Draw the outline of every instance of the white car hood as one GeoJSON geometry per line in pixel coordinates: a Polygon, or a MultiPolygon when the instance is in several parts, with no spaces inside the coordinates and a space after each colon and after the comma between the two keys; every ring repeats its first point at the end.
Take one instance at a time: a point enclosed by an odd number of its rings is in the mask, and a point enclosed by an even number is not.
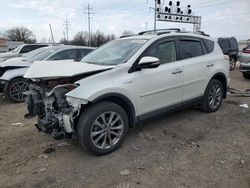
{"type": "Polygon", "coordinates": [[[0,58],[4,58],[2,59],[6,58],[9,58],[18,56],[19,54],[11,52],[8,52],[4,53],[0,53],[0,58]]]}
{"type": "Polygon", "coordinates": [[[68,61],[36,61],[38,62],[34,62],[24,76],[26,78],[30,79],[41,78],[39,79],[46,78],[53,78],[66,77],[70,77],[86,73],[90,73],[92,72],[110,69],[116,67],[114,66],[108,66],[98,65],[80,62],[68,61]]]}
{"type": "Polygon", "coordinates": [[[31,66],[31,62],[27,61],[23,61],[23,58],[21,57],[15,57],[17,58],[12,58],[5,61],[1,63],[0,62],[0,67],[27,67],[31,66]]]}

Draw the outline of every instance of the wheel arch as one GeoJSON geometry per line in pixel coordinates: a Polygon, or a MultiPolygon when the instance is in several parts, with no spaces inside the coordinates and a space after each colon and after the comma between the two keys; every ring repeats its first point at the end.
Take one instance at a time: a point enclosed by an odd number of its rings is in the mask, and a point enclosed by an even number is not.
{"type": "Polygon", "coordinates": [[[112,102],[119,105],[124,109],[127,114],[129,122],[129,127],[133,128],[135,126],[136,120],[135,109],[133,104],[130,99],[123,95],[118,93],[110,93],[99,96],[90,103],[96,103],[102,101],[107,101],[112,102]]]}
{"type": "Polygon", "coordinates": [[[223,86],[224,92],[223,98],[226,98],[227,94],[227,78],[225,74],[220,72],[221,73],[217,73],[210,79],[209,83],[212,79],[215,79],[221,82],[223,86]]]}

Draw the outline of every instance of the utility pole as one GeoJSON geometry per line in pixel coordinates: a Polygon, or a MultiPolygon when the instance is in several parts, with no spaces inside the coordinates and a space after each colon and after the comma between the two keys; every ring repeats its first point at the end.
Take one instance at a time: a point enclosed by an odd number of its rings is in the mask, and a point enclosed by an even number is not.
{"type": "Polygon", "coordinates": [[[51,34],[53,45],[55,43],[52,29],[51,24],[49,24],[51,34]]]}
{"type": "Polygon", "coordinates": [[[91,22],[92,16],[90,16],[94,14],[92,11],[92,7],[91,9],[88,3],[88,7],[85,8],[85,10],[84,14],[87,14],[88,24],[88,31],[89,37],[88,44],[90,47],[91,43],[91,22]]]}
{"type": "MultiPolygon", "coordinates": [[[[153,7],[149,7],[150,11],[151,9],[154,10],[154,31],[156,31],[156,26],[157,28],[156,24],[157,18],[157,0],[155,0],[155,5],[153,9],[153,7]]],[[[147,0],[147,2],[148,2],[148,1],[147,0]]]]}
{"type": "Polygon", "coordinates": [[[145,31],[148,31],[148,24],[149,23],[145,22],[145,31]]]}
{"type": "Polygon", "coordinates": [[[70,28],[69,22],[66,16],[65,25],[64,23],[65,27],[67,40],[67,44],[69,40],[68,33],[69,35],[69,26],[70,28]]]}
{"type": "Polygon", "coordinates": [[[154,18],[154,31],[156,31],[156,24],[157,10],[157,0],[155,0],[155,4],[154,11],[155,11],[154,15],[155,13],[154,18]]]}

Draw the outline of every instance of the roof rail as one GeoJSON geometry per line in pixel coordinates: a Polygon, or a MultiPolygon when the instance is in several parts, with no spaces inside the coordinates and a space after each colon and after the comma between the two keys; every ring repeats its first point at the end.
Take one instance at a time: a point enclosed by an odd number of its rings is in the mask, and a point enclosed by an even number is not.
{"type": "Polygon", "coordinates": [[[130,34],[132,35],[123,35],[118,38],[124,38],[128,37],[135,36],[135,34],[130,34]]]}
{"type": "Polygon", "coordinates": [[[205,36],[209,37],[211,36],[202,31],[198,31],[194,32],[190,31],[182,31],[179,33],[192,33],[205,36]]]}
{"type": "Polygon", "coordinates": [[[149,34],[158,34],[161,33],[159,34],[170,33],[172,31],[180,32],[182,30],[178,28],[167,28],[169,29],[165,29],[151,30],[145,31],[138,33],[138,35],[149,34]]]}

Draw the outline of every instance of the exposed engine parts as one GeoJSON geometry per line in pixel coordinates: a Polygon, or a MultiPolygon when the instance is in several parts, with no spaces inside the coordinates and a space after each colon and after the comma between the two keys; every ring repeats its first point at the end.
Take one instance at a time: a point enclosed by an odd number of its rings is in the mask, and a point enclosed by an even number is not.
{"type": "Polygon", "coordinates": [[[28,112],[25,116],[25,118],[31,118],[38,115],[38,122],[36,126],[38,130],[51,135],[56,139],[71,138],[74,132],[73,124],[74,114],[79,112],[80,108],[70,106],[66,99],[65,94],[78,86],[71,84],[56,85],[53,89],[50,85],[46,87],[36,84],[30,85],[30,90],[24,94],[28,95],[27,96],[26,100],[28,112]]]}

